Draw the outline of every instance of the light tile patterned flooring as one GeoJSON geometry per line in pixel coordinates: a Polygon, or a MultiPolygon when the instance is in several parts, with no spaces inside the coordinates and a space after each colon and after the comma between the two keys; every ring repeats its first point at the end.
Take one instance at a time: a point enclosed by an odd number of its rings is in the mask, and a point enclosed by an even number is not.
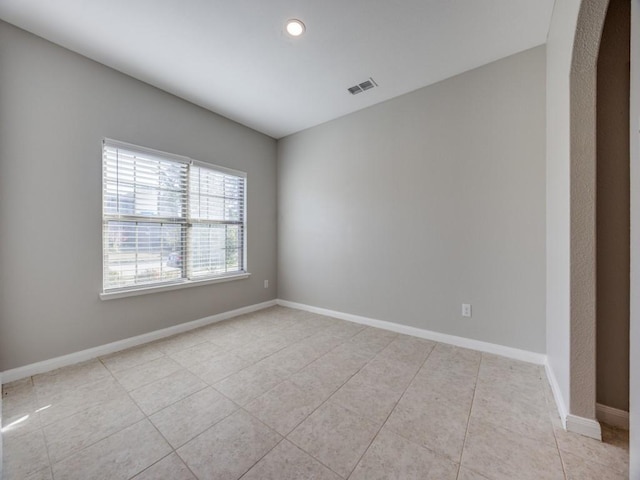
{"type": "Polygon", "coordinates": [[[604,444],[562,430],[542,367],[290,309],[274,307],[125,351],[16,382],[3,386],[3,427],[5,479],[131,479],[140,480],[239,479],[317,479],[525,480],[563,479],[598,480],[627,478],[628,452],[626,432],[606,428],[604,444]]]}

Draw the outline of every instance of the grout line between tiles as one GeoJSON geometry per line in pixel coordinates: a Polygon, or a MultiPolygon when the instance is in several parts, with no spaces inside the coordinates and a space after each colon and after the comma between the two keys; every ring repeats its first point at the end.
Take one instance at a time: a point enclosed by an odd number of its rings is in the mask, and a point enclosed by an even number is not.
{"type": "MultiPolygon", "coordinates": [[[[375,358],[379,355],[379,353],[387,347],[393,340],[390,341],[385,347],[372,357],[359,368],[342,383],[319,405],[295,426],[291,430],[284,438],[285,438],[298,448],[327,468],[341,478],[348,478],[354,470],[352,469],[348,476],[344,477],[323,462],[311,453],[306,451],[303,447],[294,442],[288,438],[297,428],[301,424],[313,415],[318,410],[328,402],[329,402],[333,395],[375,358]]],[[[357,332],[357,333],[349,337],[321,356],[316,359],[315,361],[319,360],[344,344],[350,339],[363,331],[367,328],[373,328],[371,327],[365,327],[357,332]]],[[[361,458],[361,456],[356,463],[356,467],[361,458]]]]}
{"type": "Polygon", "coordinates": [[[484,353],[482,353],[480,359],[476,373],[474,389],[469,411],[462,448],[460,452],[459,467],[459,473],[462,465],[462,460],[467,441],[473,408],[475,402],[480,370],[484,359],[484,353]]]}
{"type": "MultiPolygon", "coordinates": [[[[347,478],[347,479],[351,476],[373,444],[378,437],[379,434],[386,424],[389,418],[404,395],[419,372],[427,361],[437,344],[435,341],[434,344],[423,361],[420,365],[411,379],[407,384],[402,393],[396,402],[395,402],[393,407],[387,415],[385,419],[381,424],[373,438],[363,453],[359,458],[354,467],[351,471],[347,478]]],[[[374,357],[375,359],[384,349],[374,357]]]]}
{"type": "MultiPolygon", "coordinates": [[[[240,475],[237,480],[240,480],[246,476],[256,465],[270,453],[279,445],[284,441],[286,440],[285,437],[281,436],[281,439],[270,449],[262,456],[258,459],[244,472],[240,475]]],[[[274,430],[266,425],[264,425],[268,428],[274,431],[275,433],[275,430],[274,430]]],[[[259,421],[260,420],[253,416],[251,417],[253,418],[259,421]]],[[[249,414],[251,413],[244,411],[249,414]]]]}

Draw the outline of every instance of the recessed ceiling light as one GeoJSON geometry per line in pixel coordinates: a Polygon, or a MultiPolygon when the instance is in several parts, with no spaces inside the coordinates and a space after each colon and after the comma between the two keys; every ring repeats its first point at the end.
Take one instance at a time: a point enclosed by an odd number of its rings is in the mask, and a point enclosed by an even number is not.
{"type": "Polygon", "coordinates": [[[294,37],[301,36],[305,31],[305,26],[303,22],[297,19],[291,19],[286,22],[286,30],[288,34],[294,37]]]}

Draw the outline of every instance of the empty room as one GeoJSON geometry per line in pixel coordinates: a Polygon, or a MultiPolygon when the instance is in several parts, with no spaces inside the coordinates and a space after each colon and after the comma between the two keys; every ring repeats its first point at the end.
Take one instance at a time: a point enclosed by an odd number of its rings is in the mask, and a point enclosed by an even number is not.
{"type": "Polygon", "coordinates": [[[570,0],[242,1],[0,0],[0,478],[7,480],[411,479],[448,480],[640,480],[640,99],[640,0],[570,0]]]}

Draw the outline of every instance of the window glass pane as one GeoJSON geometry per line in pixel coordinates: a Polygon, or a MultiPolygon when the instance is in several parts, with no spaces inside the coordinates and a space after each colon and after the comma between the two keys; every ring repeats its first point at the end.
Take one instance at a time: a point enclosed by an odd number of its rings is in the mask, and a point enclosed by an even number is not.
{"type": "Polygon", "coordinates": [[[182,226],[178,224],[123,222],[110,221],[106,224],[104,253],[105,257],[104,263],[105,267],[104,278],[105,288],[117,288],[169,281],[182,278],[182,271],[183,237],[182,226]]]}
{"type": "Polygon", "coordinates": [[[169,161],[158,158],[147,157],[115,148],[107,148],[105,152],[104,165],[104,214],[111,214],[177,218],[183,216],[185,198],[187,165],[182,163],[169,161]]]}
{"type": "Polygon", "coordinates": [[[242,225],[197,224],[193,226],[189,233],[189,249],[191,253],[190,276],[198,277],[242,271],[242,225]]]}
{"type": "Polygon", "coordinates": [[[190,172],[189,213],[191,218],[205,220],[209,220],[243,222],[244,186],[244,178],[235,176],[196,166],[192,166],[190,172]]]}

